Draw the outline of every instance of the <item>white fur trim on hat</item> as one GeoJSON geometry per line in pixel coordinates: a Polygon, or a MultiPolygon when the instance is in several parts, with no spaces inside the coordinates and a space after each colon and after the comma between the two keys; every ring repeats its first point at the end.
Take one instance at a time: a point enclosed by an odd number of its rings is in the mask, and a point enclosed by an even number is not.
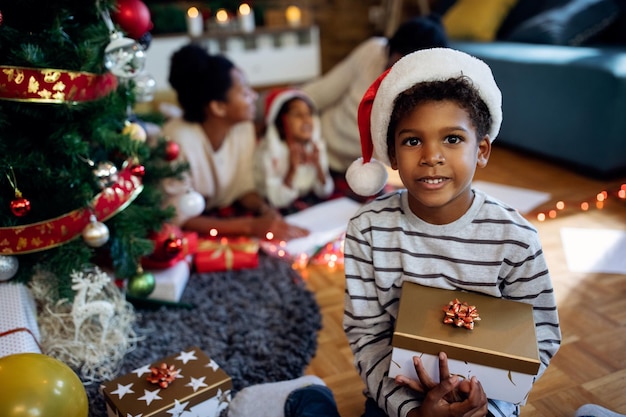
{"type": "Polygon", "coordinates": [[[346,174],[346,178],[353,191],[366,197],[378,193],[385,185],[379,186],[387,177],[387,173],[383,166],[384,175],[379,168],[369,167],[371,161],[378,165],[390,164],[387,149],[387,130],[397,96],[419,82],[442,81],[464,75],[471,79],[474,86],[489,109],[492,121],[488,134],[491,141],[495,140],[502,122],[502,97],[489,66],[479,59],[460,51],[447,48],[433,48],[416,51],[405,56],[395,63],[391,69],[381,75],[365,93],[359,109],[359,126],[363,156],[353,163],[346,174]]]}

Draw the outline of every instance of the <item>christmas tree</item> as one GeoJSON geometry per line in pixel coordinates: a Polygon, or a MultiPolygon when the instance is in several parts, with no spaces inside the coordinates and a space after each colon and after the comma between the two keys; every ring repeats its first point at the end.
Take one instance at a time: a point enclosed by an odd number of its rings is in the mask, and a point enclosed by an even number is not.
{"type": "Polygon", "coordinates": [[[179,174],[184,167],[172,167],[170,162],[175,156],[169,142],[161,138],[146,141],[146,131],[131,110],[138,96],[145,93],[138,82],[149,45],[151,24],[148,10],[141,1],[75,0],[3,0],[0,4],[0,279],[26,283],[39,271],[44,271],[55,281],[52,286],[58,298],[72,298],[71,274],[89,264],[105,262],[113,269],[117,279],[131,279],[142,274],[141,259],[153,252],[155,244],[150,235],[174,214],[172,209],[163,209],[158,183],[165,177],[179,174]]]}

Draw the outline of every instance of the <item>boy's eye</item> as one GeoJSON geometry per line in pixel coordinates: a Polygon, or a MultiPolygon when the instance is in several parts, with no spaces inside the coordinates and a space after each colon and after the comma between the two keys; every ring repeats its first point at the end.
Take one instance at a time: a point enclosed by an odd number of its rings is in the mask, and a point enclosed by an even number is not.
{"type": "Polygon", "coordinates": [[[464,140],[459,136],[448,136],[444,139],[444,143],[456,144],[461,142],[464,140]]]}
{"type": "Polygon", "coordinates": [[[420,144],[420,139],[416,137],[407,137],[402,140],[402,144],[406,146],[416,146],[420,144]]]}

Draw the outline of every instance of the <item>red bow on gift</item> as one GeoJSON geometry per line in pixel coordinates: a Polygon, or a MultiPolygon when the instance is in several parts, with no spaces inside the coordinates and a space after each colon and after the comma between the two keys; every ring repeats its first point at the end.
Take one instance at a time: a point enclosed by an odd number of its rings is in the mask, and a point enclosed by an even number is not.
{"type": "Polygon", "coordinates": [[[470,306],[467,302],[462,302],[455,298],[454,300],[449,302],[446,306],[443,307],[444,315],[443,323],[453,325],[457,327],[464,327],[470,330],[474,329],[474,321],[481,321],[476,306],[470,306]]]}
{"type": "Polygon", "coordinates": [[[158,385],[164,389],[168,387],[176,378],[178,374],[178,370],[175,369],[174,365],[169,366],[165,363],[161,363],[160,367],[151,367],[150,369],[151,373],[146,379],[151,383],[158,385]]]}

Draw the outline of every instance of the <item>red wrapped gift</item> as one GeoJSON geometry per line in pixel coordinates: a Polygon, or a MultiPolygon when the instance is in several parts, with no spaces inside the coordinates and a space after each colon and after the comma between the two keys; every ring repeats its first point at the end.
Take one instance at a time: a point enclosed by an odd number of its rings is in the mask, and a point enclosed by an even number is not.
{"type": "Polygon", "coordinates": [[[155,248],[152,254],[142,259],[142,265],[144,269],[166,269],[172,267],[180,261],[195,253],[197,249],[198,236],[196,232],[182,231],[179,227],[168,223],[164,223],[158,232],[154,232],[150,237],[155,243],[155,248]]]}
{"type": "Polygon", "coordinates": [[[240,238],[205,238],[199,237],[198,242],[197,251],[195,257],[194,264],[197,272],[214,272],[230,270],[250,269],[258,267],[258,258],[259,244],[257,240],[242,237],[240,238]]]}

